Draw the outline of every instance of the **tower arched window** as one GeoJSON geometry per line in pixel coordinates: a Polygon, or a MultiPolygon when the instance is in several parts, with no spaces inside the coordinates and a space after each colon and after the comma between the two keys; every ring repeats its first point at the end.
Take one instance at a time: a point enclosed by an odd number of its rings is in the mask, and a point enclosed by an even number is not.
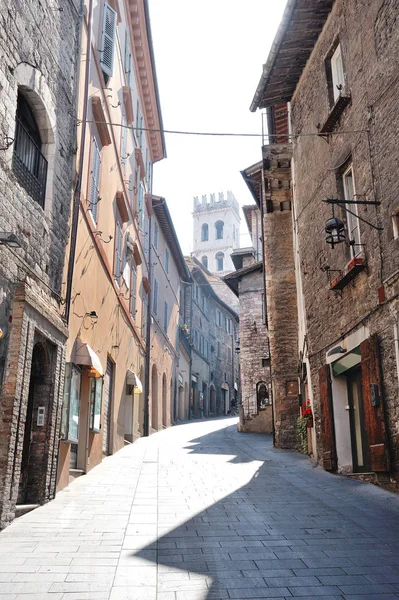
{"type": "Polygon", "coordinates": [[[203,255],[201,259],[202,265],[206,268],[208,268],[208,258],[205,254],[204,257],[203,255]]]}
{"type": "Polygon", "coordinates": [[[16,124],[12,168],[21,186],[25,188],[29,195],[43,207],[45,198],[47,173],[47,161],[42,152],[42,141],[38,126],[35,117],[29,104],[25,96],[18,91],[16,118],[16,124]]]}
{"type": "Polygon", "coordinates": [[[224,222],[220,220],[218,221],[216,221],[215,226],[216,235],[216,239],[223,239],[224,222]]]}
{"type": "Polygon", "coordinates": [[[218,252],[215,257],[216,261],[217,272],[218,271],[223,271],[224,265],[224,253],[222,252],[218,252]]]}
{"type": "Polygon", "coordinates": [[[202,242],[210,240],[209,239],[209,228],[207,223],[204,223],[201,228],[201,240],[202,242]]]}

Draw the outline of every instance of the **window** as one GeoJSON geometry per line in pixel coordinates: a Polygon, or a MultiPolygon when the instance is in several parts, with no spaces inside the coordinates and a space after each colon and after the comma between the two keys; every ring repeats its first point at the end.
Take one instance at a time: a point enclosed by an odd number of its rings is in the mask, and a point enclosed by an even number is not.
{"type": "Polygon", "coordinates": [[[121,138],[121,163],[123,171],[124,172],[125,172],[126,166],[127,152],[126,148],[127,140],[127,126],[126,117],[124,116],[122,117],[121,138]]]}
{"type": "Polygon", "coordinates": [[[79,419],[81,380],[81,372],[78,367],[71,363],[66,363],[65,370],[64,396],[62,412],[62,423],[61,434],[62,438],[77,443],[78,439],[79,419]]]}
{"type": "Polygon", "coordinates": [[[217,343],[217,357],[220,358],[221,358],[221,344],[219,340],[217,343]]]}
{"type": "Polygon", "coordinates": [[[167,248],[165,251],[165,270],[168,275],[169,272],[169,252],[167,248]]]}
{"type": "Polygon", "coordinates": [[[100,57],[100,62],[102,66],[102,69],[105,75],[105,81],[107,82],[112,75],[113,71],[114,51],[115,41],[115,34],[117,15],[116,13],[109,4],[105,3],[104,8],[103,26],[102,35],[102,41],[100,57]]]}
{"type": "Polygon", "coordinates": [[[231,334],[232,332],[232,324],[231,319],[227,318],[226,319],[226,329],[227,333],[231,334]]]}
{"type": "Polygon", "coordinates": [[[205,344],[204,355],[207,360],[209,357],[209,344],[208,340],[205,340],[205,344]]]}
{"type": "Polygon", "coordinates": [[[153,304],[153,311],[156,316],[158,313],[158,282],[155,278],[154,285],[153,304]]]}
{"type": "Polygon", "coordinates": [[[103,378],[92,378],[90,381],[90,429],[95,432],[99,433],[101,426],[101,412],[102,402],[103,378]]]}
{"type": "Polygon", "coordinates": [[[232,360],[232,351],[230,347],[227,348],[228,359],[228,363],[231,364],[232,360]]]}
{"type": "Polygon", "coordinates": [[[202,265],[206,268],[208,268],[208,257],[204,255],[204,257],[203,255],[201,259],[202,265]]]}
{"type": "Polygon", "coordinates": [[[398,239],[399,237],[399,208],[397,208],[392,217],[393,235],[394,239],[398,239]]]}
{"type": "Polygon", "coordinates": [[[91,181],[90,195],[89,208],[91,215],[95,224],[97,224],[98,212],[99,193],[100,177],[100,172],[101,158],[99,148],[95,138],[93,138],[92,158],[91,181]]]}
{"type": "Polygon", "coordinates": [[[257,409],[258,411],[263,408],[270,404],[269,397],[269,395],[267,385],[265,382],[261,382],[257,383],[257,409]]]}
{"type": "Polygon", "coordinates": [[[142,303],[142,337],[144,338],[146,334],[147,326],[147,321],[148,297],[142,285],[141,293],[142,303]]]}
{"type": "Polygon", "coordinates": [[[22,95],[18,92],[16,119],[16,124],[13,155],[12,165],[13,171],[17,178],[20,184],[34,200],[44,207],[46,187],[47,171],[47,161],[41,152],[42,142],[36,121],[28,103],[22,95]]]}
{"type": "Polygon", "coordinates": [[[325,65],[328,85],[330,105],[333,106],[340,96],[341,92],[345,87],[345,81],[343,64],[341,47],[340,43],[336,43],[330,53],[326,60],[325,65]]]}
{"type": "Polygon", "coordinates": [[[115,258],[114,256],[115,263],[114,268],[115,280],[119,286],[120,284],[120,280],[122,273],[122,256],[123,234],[122,225],[118,217],[116,223],[115,249],[115,258]]]}
{"type": "Polygon", "coordinates": [[[209,239],[209,229],[208,224],[204,223],[201,228],[201,240],[202,242],[210,240],[209,239]]]}
{"type": "MultiPolygon", "coordinates": [[[[353,258],[361,252],[360,239],[360,231],[359,220],[357,216],[358,209],[356,204],[348,204],[346,212],[347,224],[347,230],[350,246],[351,244],[351,254],[353,258]]],[[[355,192],[353,176],[353,169],[351,165],[344,173],[342,177],[344,195],[344,199],[349,201],[351,200],[355,200],[355,192]]]]}
{"type": "Polygon", "coordinates": [[[142,183],[140,182],[138,186],[138,204],[137,208],[138,216],[138,226],[142,234],[143,232],[144,208],[144,188],[142,183]]]}
{"type": "Polygon", "coordinates": [[[342,90],[345,86],[345,85],[342,56],[340,43],[338,44],[331,58],[332,89],[333,92],[334,102],[337,100],[342,90]]]}
{"type": "Polygon", "coordinates": [[[154,248],[157,249],[158,249],[158,231],[159,231],[157,222],[155,220],[154,227],[154,248]]]}
{"type": "Polygon", "coordinates": [[[126,80],[127,84],[131,87],[132,83],[132,56],[129,39],[129,33],[127,29],[125,32],[125,45],[124,64],[124,68],[126,75],[126,80]]]}
{"type": "Polygon", "coordinates": [[[222,312],[221,314],[220,310],[216,309],[216,325],[220,327],[221,327],[222,323],[222,312]]]}
{"type": "Polygon", "coordinates": [[[164,305],[164,328],[165,332],[167,332],[168,326],[168,304],[165,300],[164,305]]]}
{"type": "Polygon", "coordinates": [[[130,301],[131,305],[131,315],[134,320],[136,316],[136,299],[137,277],[137,269],[135,264],[132,264],[131,271],[131,297],[130,301]]]}
{"type": "Polygon", "coordinates": [[[270,359],[268,358],[262,358],[262,367],[265,368],[270,366],[270,359]]]}
{"type": "Polygon", "coordinates": [[[223,271],[224,265],[224,253],[222,252],[220,252],[215,255],[216,263],[217,271],[223,271]]]}
{"type": "Polygon", "coordinates": [[[223,233],[224,225],[223,221],[220,221],[220,220],[215,223],[216,239],[223,239],[223,233]]]}

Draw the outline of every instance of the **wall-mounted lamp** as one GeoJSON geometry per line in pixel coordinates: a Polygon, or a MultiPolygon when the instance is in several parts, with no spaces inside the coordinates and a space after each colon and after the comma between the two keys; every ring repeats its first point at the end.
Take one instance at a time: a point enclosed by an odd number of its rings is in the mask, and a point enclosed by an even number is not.
{"type": "Polygon", "coordinates": [[[332,249],[333,249],[335,245],[345,241],[345,227],[343,223],[339,218],[335,217],[334,210],[334,205],[344,205],[347,212],[374,229],[382,232],[383,228],[376,226],[357,214],[350,210],[347,205],[355,205],[378,206],[382,203],[376,201],[358,200],[340,200],[333,198],[328,198],[323,200],[323,202],[332,205],[332,217],[328,219],[325,225],[325,239],[328,244],[330,244],[332,249]]]}
{"type": "Polygon", "coordinates": [[[345,241],[345,230],[344,223],[338,218],[333,216],[326,221],[325,228],[325,239],[326,243],[330,244],[332,249],[336,246],[334,245],[341,243],[345,241]]]}
{"type": "Polygon", "coordinates": [[[12,248],[20,248],[21,244],[15,234],[10,232],[0,232],[0,245],[5,245],[12,248]]]}

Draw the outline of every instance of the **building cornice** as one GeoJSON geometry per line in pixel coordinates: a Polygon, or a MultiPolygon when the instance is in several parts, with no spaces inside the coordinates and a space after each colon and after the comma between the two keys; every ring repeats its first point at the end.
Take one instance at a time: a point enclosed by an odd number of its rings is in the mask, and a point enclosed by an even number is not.
{"type": "Polygon", "coordinates": [[[155,62],[153,52],[147,0],[125,0],[126,12],[130,18],[131,34],[134,49],[133,56],[138,76],[137,84],[139,88],[147,134],[152,162],[154,163],[166,157],[165,143],[155,67],[155,62]]]}

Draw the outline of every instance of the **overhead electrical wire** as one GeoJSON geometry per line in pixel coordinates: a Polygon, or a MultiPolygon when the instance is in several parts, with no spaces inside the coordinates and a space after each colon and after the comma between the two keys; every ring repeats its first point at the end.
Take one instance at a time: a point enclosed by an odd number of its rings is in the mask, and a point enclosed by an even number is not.
{"type": "MultiPolygon", "coordinates": [[[[318,137],[324,137],[325,135],[318,132],[310,132],[275,134],[251,133],[221,132],[202,132],[196,131],[174,130],[155,128],[135,127],[131,125],[124,125],[121,123],[114,123],[106,121],[97,121],[92,119],[84,121],[88,124],[106,125],[112,127],[119,127],[128,129],[134,131],[144,131],[152,133],[174,134],[181,135],[203,136],[214,137],[255,137],[266,138],[270,137],[281,138],[288,138],[309,137],[313,136],[318,137]]],[[[369,129],[359,129],[355,130],[349,130],[330,133],[326,135],[338,135],[360,133],[367,133],[369,129]]],[[[81,119],[76,119],[78,126],[84,122],[81,119]]]]}

